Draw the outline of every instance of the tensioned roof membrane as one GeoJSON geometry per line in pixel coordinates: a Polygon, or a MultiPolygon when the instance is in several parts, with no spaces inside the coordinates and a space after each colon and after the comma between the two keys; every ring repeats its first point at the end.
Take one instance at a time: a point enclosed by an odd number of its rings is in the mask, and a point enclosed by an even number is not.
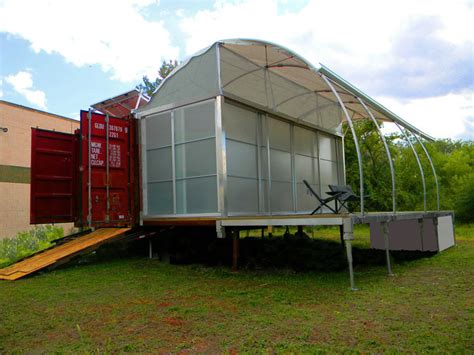
{"type": "Polygon", "coordinates": [[[137,115],[140,117],[172,107],[222,95],[298,122],[326,130],[341,135],[341,124],[347,119],[334,93],[323,77],[330,81],[346,108],[352,120],[369,118],[368,113],[358,99],[363,100],[375,118],[385,122],[394,122],[427,139],[431,137],[414,127],[324,66],[320,65],[316,67],[299,55],[281,46],[268,42],[244,39],[221,40],[195,54],[172,71],[156,90],[148,104],[137,110],[137,115]]]}

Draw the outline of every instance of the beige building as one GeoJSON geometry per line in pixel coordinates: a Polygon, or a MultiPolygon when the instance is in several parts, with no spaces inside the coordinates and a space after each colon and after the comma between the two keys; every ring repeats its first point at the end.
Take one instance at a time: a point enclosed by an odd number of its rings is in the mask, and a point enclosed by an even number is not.
{"type": "MultiPolygon", "coordinates": [[[[79,128],[79,121],[12,103],[0,100],[0,238],[15,236],[17,232],[31,229],[30,220],[30,178],[31,156],[31,128],[33,127],[69,133],[73,133],[75,129],[79,128]]],[[[66,234],[71,230],[73,224],[62,224],[66,234]]]]}

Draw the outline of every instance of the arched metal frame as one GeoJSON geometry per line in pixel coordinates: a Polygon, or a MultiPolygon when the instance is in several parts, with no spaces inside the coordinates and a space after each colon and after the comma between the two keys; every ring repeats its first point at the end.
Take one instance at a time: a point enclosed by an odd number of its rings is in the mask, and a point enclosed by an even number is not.
{"type": "Polygon", "coordinates": [[[419,167],[420,172],[422,180],[423,190],[424,211],[425,212],[427,212],[427,201],[426,184],[424,172],[418,153],[417,153],[415,148],[409,138],[405,131],[402,128],[397,122],[393,122],[399,129],[405,138],[405,139],[410,146],[413,152],[419,167]]]}
{"type": "Polygon", "coordinates": [[[359,174],[360,182],[360,201],[361,213],[362,217],[365,213],[364,208],[364,178],[363,173],[362,158],[359,145],[358,140],[353,124],[352,120],[342,100],[337,91],[332,84],[329,79],[322,74],[320,74],[322,78],[326,83],[332,91],[334,95],[338,101],[343,111],[353,136],[355,146],[358,159],[359,174]]]}
{"type": "Polygon", "coordinates": [[[433,163],[429,153],[426,148],[422,141],[415,133],[411,132],[410,132],[415,138],[422,148],[428,160],[431,167],[435,182],[436,189],[437,195],[437,210],[440,211],[440,194],[438,182],[437,174],[433,163]]]}
{"type": "Polygon", "coordinates": [[[376,127],[377,130],[385,148],[389,164],[391,176],[392,186],[392,208],[394,215],[396,212],[396,184],[395,171],[394,167],[391,153],[385,137],[382,132],[380,126],[370,110],[365,103],[361,98],[357,97],[358,100],[376,127]]]}

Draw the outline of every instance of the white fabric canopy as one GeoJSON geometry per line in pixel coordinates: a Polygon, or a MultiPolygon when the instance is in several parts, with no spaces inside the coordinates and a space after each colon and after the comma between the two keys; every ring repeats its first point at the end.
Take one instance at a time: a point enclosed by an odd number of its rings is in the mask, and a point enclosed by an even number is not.
{"type": "Polygon", "coordinates": [[[162,111],[172,106],[185,104],[220,95],[278,114],[300,123],[320,128],[337,134],[341,132],[341,124],[345,119],[340,106],[333,93],[321,76],[326,76],[334,85],[353,120],[368,118],[367,112],[356,98],[361,98],[371,110],[376,119],[388,122],[397,122],[402,126],[428,139],[433,139],[409,124],[324,66],[315,67],[302,57],[283,47],[269,42],[243,39],[233,39],[220,41],[194,55],[175,69],[160,85],[147,105],[137,111],[140,117],[148,113],[162,111]]]}

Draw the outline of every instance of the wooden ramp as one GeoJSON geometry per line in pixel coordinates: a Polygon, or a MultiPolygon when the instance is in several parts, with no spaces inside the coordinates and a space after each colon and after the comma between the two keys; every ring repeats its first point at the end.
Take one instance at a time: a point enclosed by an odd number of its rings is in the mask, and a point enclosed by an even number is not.
{"type": "Polygon", "coordinates": [[[124,235],[131,228],[102,228],[85,235],[79,237],[63,244],[51,248],[27,258],[0,270],[0,279],[9,280],[15,280],[35,272],[41,269],[66,262],[76,255],[94,250],[103,244],[109,242],[113,239],[124,235]]]}

